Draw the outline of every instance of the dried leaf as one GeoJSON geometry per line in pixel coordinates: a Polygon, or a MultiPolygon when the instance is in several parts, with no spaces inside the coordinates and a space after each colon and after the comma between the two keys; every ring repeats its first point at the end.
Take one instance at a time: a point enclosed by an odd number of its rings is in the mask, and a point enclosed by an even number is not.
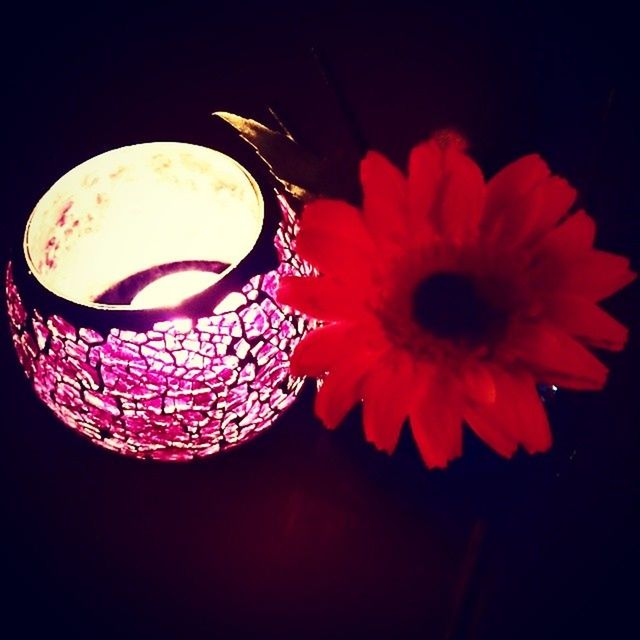
{"type": "Polygon", "coordinates": [[[270,172],[292,197],[302,201],[306,201],[321,196],[352,200],[357,199],[358,190],[357,179],[357,166],[346,168],[344,164],[335,159],[321,158],[304,148],[290,137],[282,133],[272,130],[256,121],[227,112],[216,112],[212,115],[220,118],[235,129],[244,140],[253,147],[268,167],[270,172]]]}

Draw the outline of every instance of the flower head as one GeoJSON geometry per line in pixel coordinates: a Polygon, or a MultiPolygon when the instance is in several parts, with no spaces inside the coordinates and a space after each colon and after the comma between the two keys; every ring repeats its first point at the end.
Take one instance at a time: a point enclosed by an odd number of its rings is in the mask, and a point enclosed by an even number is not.
{"type": "Polygon", "coordinates": [[[284,278],[279,289],[279,300],[325,323],[299,343],[291,364],[294,373],[323,377],[324,382],[316,397],[315,412],[328,428],[336,427],[352,406],[362,399],[365,437],[380,450],[392,452],[407,417],[419,451],[428,467],[442,467],[461,454],[463,421],[496,452],[508,458],[520,446],[531,453],[547,450],[551,444],[549,424],[535,384],[551,384],[579,390],[601,389],[608,370],[586,347],[621,350],[628,331],[597,304],[636,278],[626,258],[592,248],[596,224],[582,209],[571,213],[577,193],[564,179],[553,175],[538,154],[521,157],[486,182],[479,167],[468,155],[461,137],[448,133],[419,144],[411,151],[407,176],[379,153],[369,152],[359,166],[364,199],[361,210],[339,200],[318,199],[305,207],[297,242],[297,252],[319,270],[320,276],[284,278]]]}

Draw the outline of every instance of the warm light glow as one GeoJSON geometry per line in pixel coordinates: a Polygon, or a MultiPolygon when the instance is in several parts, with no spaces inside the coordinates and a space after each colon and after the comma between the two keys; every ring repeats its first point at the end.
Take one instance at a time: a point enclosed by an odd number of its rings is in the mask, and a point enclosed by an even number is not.
{"type": "Polygon", "coordinates": [[[171,321],[172,327],[176,332],[181,333],[187,333],[192,330],[193,323],[191,319],[187,318],[176,318],[171,321]]]}
{"type": "Polygon", "coordinates": [[[131,306],[140,308],[167,307],[176,306],[188,298],[203,291],[220,280],[220,275],[215,273],[198,271],[182,271],[161,277],[154,281],[143,289],[132,299],[131,306]]]}
{"type": "Polygon", "coordinates": [[[220,314],[235,310],[242,305],[246,304],[247,300],[244,294],[237,292],[232,292],[225,297],[214,309],[214,313],[220,314]]]}
{"type": "Polygon", "coordinates": [[[161,142],[136,145],[114,150],[93,158],[73,169],[56,182],[35,207],[25,231],[25,254],[30,268],[38,280],[51,291],[74,302],[95,307],[110,307],[99,302],[100,296],[126,279],[154,268],[185,261],[219,262],[222,266],[220,274],[184,272],[168,274],[164,273],[135,296],[128,306],[135,308],[149,308],[173,305],[207,287],[225,275],[251,251],[260,233],[263,222],[263,200],[256,182],[237,162],[220,152],[190,144],[161,142]]]}

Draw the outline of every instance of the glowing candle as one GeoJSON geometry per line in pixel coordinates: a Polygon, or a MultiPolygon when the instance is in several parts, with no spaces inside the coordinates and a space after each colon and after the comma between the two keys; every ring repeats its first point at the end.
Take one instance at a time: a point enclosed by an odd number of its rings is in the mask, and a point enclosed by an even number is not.
{"type": "Polygon", "coordinates": [[[265,191],[280,218],[275,236],[266,239],[276,247],[280,264],[270,270],[243,271],[265,233],[265,199],[255,179],[235,160],[217,151],[183,143],[149,143],[117,149],[88,160],[59,179],[37,204],[29,219],[24,236],[24,254],[7,269],[7,294],[14,344],[38,395],[65,423],[107,448],[142,458],[186,460],[232,446],[267,427],[294,398],[302,382],[288,375],[289,355],[307,329],[307,321],[280,307],[273,297],[281,273],[307,273],[309,268],[294,257],[291,250],[296,219],[285,200],[265,191]],[[246,273],[234,289],[231,274],[246,273]]]}

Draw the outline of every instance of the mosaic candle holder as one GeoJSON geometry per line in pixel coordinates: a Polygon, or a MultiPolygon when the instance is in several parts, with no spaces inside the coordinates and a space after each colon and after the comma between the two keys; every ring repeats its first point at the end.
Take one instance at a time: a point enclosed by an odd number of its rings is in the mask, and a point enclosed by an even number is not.
{"type": "Polygon", "coordinates": [[[297,228],[296,214],[283,196],[269,188],[261,190],[253,177],[236,161],[218,151],[184,143],[148,143],[113,150],[82,163],[58,180],[37,204],[27,223],[22,252],[9,263],[6,273],[6,289],[11,332],[18,357],[39,398],[68,426],[103,447],[134,457],[161,460],[191,460],[233,447],[267,428],[292,403],[304,380],[289,375],[289,357],[309,327],[309,321],[275,302],[275,290],[282,274],[309,274],[310,268],[293,254],[292,245],[297,228]]]}

